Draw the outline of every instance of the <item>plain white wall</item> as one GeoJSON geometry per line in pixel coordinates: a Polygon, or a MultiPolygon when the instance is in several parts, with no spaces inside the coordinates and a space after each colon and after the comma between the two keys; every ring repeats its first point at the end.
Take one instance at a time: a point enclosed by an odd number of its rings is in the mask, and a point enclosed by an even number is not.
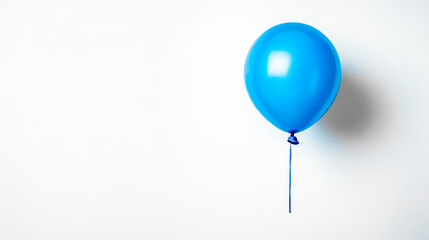
{"type": "Polygon", "coordinates": [[[147,1],[107,0],[42,1],[0,0],[0,240],[92,239],[196,239],[429,239],[429,82],[429,5],[427,1],[293,1],[289,0],[239,1],[147,1]],[[304,22],[319,29],[329,37],[338,50],[343,65],[343,78],[340,92],[334,105],[321,121],[298,136],[302,144],[293,148],[293,213],[288,215],[288,152],[287,135],[269,124],[254,108],[245,90],[243,72],[245,56],[253,41],[265,30],[277,24],[290,21],[304,22]]]}

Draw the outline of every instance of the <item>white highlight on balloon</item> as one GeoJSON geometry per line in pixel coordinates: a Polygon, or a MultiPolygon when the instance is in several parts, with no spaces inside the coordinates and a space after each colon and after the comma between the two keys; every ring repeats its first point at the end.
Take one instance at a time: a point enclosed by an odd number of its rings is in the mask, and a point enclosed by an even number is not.
{"type": "Polygon", "coordinates": [[[291,57],[288,52],[280,51],[273,51],[269,54],[268,58],[268,62],[267,69],[268,76],[278,77],[282,77],[286,75],[288,73],[290,66],[291,61],[291,57]]]}

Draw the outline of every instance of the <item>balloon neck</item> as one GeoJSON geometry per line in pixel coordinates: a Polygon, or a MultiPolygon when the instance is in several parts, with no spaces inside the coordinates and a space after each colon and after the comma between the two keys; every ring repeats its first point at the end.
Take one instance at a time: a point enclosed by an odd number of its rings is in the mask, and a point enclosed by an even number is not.
{"type": "Polygon", "coordinates": [[[292,134],[288,137],[288,142],[291,144],[296,145],[300,144],[299,143],[298,139],[294,136],[294,133],[290,133],[292,134]]]}

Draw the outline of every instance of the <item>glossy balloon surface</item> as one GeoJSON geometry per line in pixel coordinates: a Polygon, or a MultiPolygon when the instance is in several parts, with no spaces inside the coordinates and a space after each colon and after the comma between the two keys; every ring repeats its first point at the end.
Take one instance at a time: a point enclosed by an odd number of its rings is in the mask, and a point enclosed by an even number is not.
{"type": "Polygon", "coordinates": [[[285,23],[273,27],[262,34],[255,42],[249,51],[245,65],[245,81],[248,93],[252,101],[261,114],[274,125],[285,132],[295,133],[305,130],[320,119],[333,103],[338,92],[341,78],[341,69],[339,57],[335,48],[328,38],[316,29],[308,25],[300,23],[285,23]]]}

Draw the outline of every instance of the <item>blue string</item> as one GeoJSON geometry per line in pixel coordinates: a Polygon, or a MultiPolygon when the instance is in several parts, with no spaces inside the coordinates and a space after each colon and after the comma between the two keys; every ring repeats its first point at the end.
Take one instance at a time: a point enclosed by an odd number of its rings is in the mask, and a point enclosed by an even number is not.
{"type": "Polygon", "coordinates": [[[298,145],[299,143],[298,139],[294,136],[294,132],[293,134],[292,132],[288,139],[288,141],[290,144],[290,151],[289,168],[289,213],[291,213],[291,169],[292,151],[292,145],[298,145]]]}
{"type": "Polygon", "coordinates": [[[290,152],[289,167],[289,213],[291,213],[291,166],[292,154],[292,150],[291,145],[293,144],[290,144],[290,152]]]}

